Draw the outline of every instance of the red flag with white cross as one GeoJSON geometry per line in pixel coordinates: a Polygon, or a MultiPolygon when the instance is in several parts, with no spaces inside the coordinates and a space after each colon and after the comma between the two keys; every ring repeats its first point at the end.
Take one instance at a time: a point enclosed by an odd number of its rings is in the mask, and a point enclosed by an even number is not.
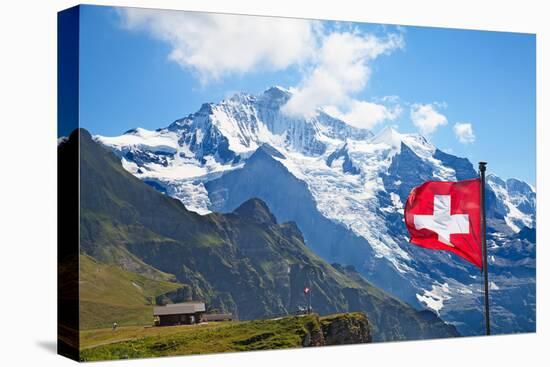
{"type": "Polygon", "coordinates": [[[425,248],[450,251],[479,267],[482,268],[481,219],[481,181],[476,179],[454,182],[428,181],[412,190],[408,198],[405,209],[405,220],[410,236],[410,242],[414,244],[425,248]]]}

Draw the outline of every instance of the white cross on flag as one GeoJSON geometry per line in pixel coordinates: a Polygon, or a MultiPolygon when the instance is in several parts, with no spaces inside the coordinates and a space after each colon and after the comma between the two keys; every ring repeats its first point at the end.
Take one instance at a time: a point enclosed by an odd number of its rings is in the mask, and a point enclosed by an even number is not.
{"type": "Polygon", "coordinates": [[[480,234],[480,179],[475,179],[456,182],[429,181],[411,191],[405,207],[405,221],[411,237],[410,242],[425,248],[451,251],[481,268],[482,264],[480,234]]]}

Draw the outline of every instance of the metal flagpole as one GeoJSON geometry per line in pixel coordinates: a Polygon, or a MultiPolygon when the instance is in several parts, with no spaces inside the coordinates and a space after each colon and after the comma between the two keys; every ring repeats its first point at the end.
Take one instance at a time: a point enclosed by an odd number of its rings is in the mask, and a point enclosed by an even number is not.
{"type": "Polygon", "coordinates": [[[308,314],[309,313],[313,312],[312,311],[311,300],[312,294],[312,290],[311,279],[310,281],[309,298],[308,314]]]}
{"type": "Polygon", "coordinates": [[[309,275],[309,290],[308,294],[309,298],[308,303],[308,314],[310,314],[312,310],[311,305],[312,289],[312,285],[311,276],[312,270],[310,270],[309,275]]]}
{"type": "Polygon", "coordinates": [[[484,299],[485,303],[485,315],[486,335],[490,335],[490,326],[489,303],[488,269],[487,253],[486,232],[486,218],[485,195],[485,175],[487,162],[479,162],[479,167],[481,186],[481,237],[483,257],[484,286],[485,290],[485,295],[484,299]]]}

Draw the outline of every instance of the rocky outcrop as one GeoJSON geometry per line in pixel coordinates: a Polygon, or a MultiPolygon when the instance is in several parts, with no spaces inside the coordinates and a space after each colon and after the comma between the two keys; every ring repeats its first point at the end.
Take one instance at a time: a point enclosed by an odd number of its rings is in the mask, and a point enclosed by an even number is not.
{"type": "Polygon", "coordinates": [[[367,318],[364,313],[358,312],[354,313],[348,313],[329,316],[321,319],[321,328],[325,343],[325,345],[338,345],[349,344],[368,343],[372,342],[371,328],[367,318]]]}
{"type": "Polygon", "coordinates": [[[372,342],[371,329],[367,318],[365,314],[361,312],[356,312],[352,313],[347,313],[330,315],[320,318],[316,317],[316,322],[306,324],[307,331],[302,340],[302,345],[306,347],[332,345],[356,344],[372,342]]]}

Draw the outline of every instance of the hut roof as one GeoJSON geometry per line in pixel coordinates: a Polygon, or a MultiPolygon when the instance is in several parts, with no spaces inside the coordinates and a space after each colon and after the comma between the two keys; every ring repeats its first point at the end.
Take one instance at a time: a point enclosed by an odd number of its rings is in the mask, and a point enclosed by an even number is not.
{"type": "Polygon", "coordinates": [[[205,312],[205,304],[202,302],[183,302],[185,303],[170,304],[163,306],[154,307],[154,316],[168,315],[189,314],[200,312],[205,312]]]}

